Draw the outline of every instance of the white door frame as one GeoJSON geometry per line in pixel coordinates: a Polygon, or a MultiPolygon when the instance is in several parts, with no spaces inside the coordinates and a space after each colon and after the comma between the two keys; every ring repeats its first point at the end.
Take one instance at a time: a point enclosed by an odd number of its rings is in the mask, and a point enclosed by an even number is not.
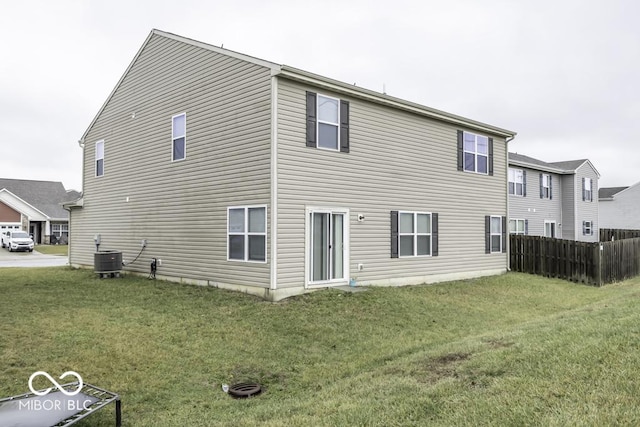
{"type": "Polygon", "coordinates": [[[305,288],[324,287],[345,285],[349,283],[350,273],[350,225],[349,208],[323,207],[309,206],[305,208],[305,288]],[[312,250],[311,246],[312,242],[312,233],[311,215],[314,213],[343,214],[343,267],[344,277],[339,279],[333,279],[322,281],[311,281],[311,258],[312,250]]]}
{"type": "Polygon", "coordinates": [[[543,233],[544,236],[546,237],[550,237],[557,238],[558,234],[557,222],[554,220],[544,220],[543,233]],[[553,224],[553,236],[547,236],[546,230],[547,224],[553,224]]]}

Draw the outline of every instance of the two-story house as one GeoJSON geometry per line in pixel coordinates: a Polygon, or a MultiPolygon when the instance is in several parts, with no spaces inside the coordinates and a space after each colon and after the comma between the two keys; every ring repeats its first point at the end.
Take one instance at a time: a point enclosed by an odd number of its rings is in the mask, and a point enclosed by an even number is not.
{"type": "Polygon", "coordinates": [[[599,193],[599,210],[600,224],[601,228],[619,229],[636,230],[640,230],[640,182],[628,187],[614,187],[600,188],[599,193]]]}
{"type": "Polygon", "coordinates": [[[598,207],[598,180],[600,175],[591,162],[587,159],[549,163],[516,153],[509,153],[508,185],[509,201],[509,225],[510,233],[535,235],[581,241],[599,241],[598,207]]]}
{"type": "Polygon", "coordinates": [[[84,150],[83,198],[71,205],[71,265],[92,266],[95,236],[100,235],[101,249],[122,251],[126,264],[141,250],[141,240],[148,241],[141,259],[126,266],[127,271],[148,272],[150,258],[159,258],[157,276],[174,280],[239,290],[276,300],[313,289],[349,285],[405,285],[497,274],[507,271],[507,143],[516,133],[283,65],[273,63],[154,29],[80,140],[84,150]]]}

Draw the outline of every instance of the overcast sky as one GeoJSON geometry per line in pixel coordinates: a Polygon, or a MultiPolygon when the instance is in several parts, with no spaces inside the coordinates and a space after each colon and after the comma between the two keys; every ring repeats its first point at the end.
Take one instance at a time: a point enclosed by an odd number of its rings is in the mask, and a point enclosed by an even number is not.
{"type": "Polygon", "coordinates": [[[640,181],[640,24],[640,2],[629,0],[551,1],[547,0],[417,1],[308,1],[301,0],[203,1],[127,0],[91,1],[14,1],[0,0],[0,177],[60,181],[69,189],[82,190],[82,152],[77,143],[153,27],[281,64],[285,64],[378,91],[401,98],[517,132],[508,149],[549,162],[589,158],[601,174],[600,187],[630,185],[640,181]]]}

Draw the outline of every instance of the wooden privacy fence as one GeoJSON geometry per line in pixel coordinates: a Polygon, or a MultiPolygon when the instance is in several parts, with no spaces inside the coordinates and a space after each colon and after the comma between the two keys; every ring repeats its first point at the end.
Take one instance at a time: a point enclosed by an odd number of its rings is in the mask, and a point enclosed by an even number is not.
{"type": "Polygon", "coordinates": [[[511,270],[590,284],[598,286],[623,280],[640,275],[640,238],[626,239],[597,243],[593,243],[524,235],[510,235],[510,252],[511,270]]]}
{"type": "Polygon", "coordinates": [[[599,241],[602,242],[616,240],[629,239],[636,238],[640,237],[640,230],[624,229],[619,229],[599,228],[599,241]]]}

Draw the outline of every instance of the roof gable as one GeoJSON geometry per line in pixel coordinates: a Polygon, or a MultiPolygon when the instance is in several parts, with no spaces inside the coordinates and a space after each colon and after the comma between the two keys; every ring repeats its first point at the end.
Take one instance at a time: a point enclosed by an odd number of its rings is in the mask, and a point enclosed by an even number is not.
{"type": "Polygon", "coordinates": [[[226,49],[156,29],[153,29],[148,36],[86,130],[79,142],[82,146],[86,137],[139,58],[141,54],[154,36],[169,38],[190,45],[195,46],[271,69],[271,75],[300,81],[331,89],[341,93],[345,93],[385,105],[423,115],[438,120],[447,122],[503,137],[512,139],[516,134],[515,132],[465,118],[404,100],[328,78],[292,67],[278,64],[226,49]]]}

